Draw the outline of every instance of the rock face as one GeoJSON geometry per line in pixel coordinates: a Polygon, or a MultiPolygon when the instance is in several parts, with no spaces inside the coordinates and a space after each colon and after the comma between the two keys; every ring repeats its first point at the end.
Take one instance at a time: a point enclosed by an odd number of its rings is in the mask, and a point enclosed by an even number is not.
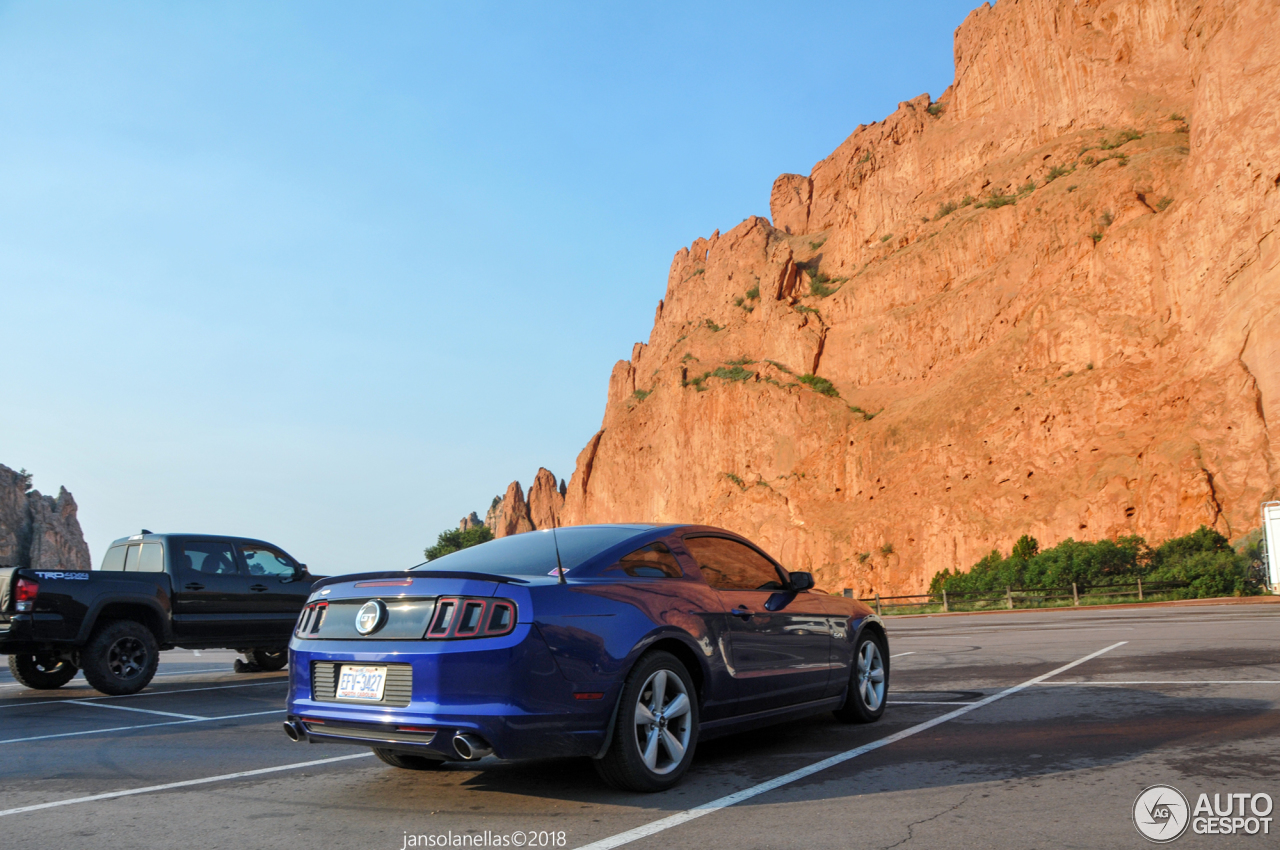
{"type": "Polygon", "coordinates": [[[29,476],[0,465],[0,565],[28,567],[49,570],[89,570],[91,566],[89,551],[77,518],[77,506],[73,497],[65,488],[61,488],[58,497],[45,496],[31,489],[29,476]]]}
{"type": "MultiPolygon", "coordinates": [[[[1009,0],[973,11],[955,34],[956,79],[935,104],[925,94],[903,103],[887,120],[859,128],[808,175],[783,175],[772,188],[770,221],[756,217],[677,252],[649,340],[613,368],[601,430],[581,453],[555,522],[686,521],[722,525],[758,540],[791,568],[812,570],[824,589],[887,594],[919,592],[940,568],[967,568],[986,552],[1030,533],[1043,543],[1137,533],[1157,541],[1207,524],[1234,538],[1256,525],[1259,502],[1277,496],[1280,423],[1280,64],[1280,14],[1265,0],[1009,0]]],[[[524,500],[515,484],[504,501],[514,511],[524,500]]]]}
{"type": "Polygon", "coordinates": [[[475,511],[460,520],[459,527],[459,531],[466,531],[472,528],[479,527],[483,524],[475,511]]]}
{"type": "Polygon", "coordinates": [[[548,469],[540,468],[528,493],[527,500],[519,481],[512,481],[502,499],[495,499],[485,521],[497,538],[523,532],[558,527],[562,524],[561,517],[565,501],[566,486],[562,480],[557,488],[555,476],[548,469]]]}

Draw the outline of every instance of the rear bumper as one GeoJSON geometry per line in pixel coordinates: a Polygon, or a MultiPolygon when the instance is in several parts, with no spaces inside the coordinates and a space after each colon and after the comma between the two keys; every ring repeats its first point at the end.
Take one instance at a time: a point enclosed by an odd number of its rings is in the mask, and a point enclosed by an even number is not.
{"type": "Polygon", "coordinates": [[[510,636],[450,641],[313,641],[294,640],[290,647],[290,692],[287,706],[288,720],[300,723],[309,741],[386,747],[404,752],[457,758],[452,741],[458,732],[482,738],[498,756],[509,759],[593,755],[601,749],[618,687],[596,699],[577,699],[573,685],[562,675],[540,634],[531,624],[520,624],[510,636]],[[315,663],[410,664],[412,674],[411,696],[406,707],[318,699],[312,691],[312,670],[315,663]]]}

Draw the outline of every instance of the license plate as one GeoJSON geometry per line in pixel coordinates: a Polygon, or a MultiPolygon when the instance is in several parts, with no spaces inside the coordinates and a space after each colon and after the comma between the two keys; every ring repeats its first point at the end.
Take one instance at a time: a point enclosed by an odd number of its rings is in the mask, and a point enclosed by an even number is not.
{"type": "Polygon", "coordinates": [[[341,665],[335,698],[356,700],[379,701],[383,698],[387,667],[379,666],[367,666],[341,665]]]}

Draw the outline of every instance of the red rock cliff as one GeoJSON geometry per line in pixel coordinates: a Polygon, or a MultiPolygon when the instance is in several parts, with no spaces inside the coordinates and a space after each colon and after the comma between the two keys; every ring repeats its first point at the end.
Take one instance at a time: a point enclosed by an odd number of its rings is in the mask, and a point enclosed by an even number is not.
{"type": "Polygon", "coordinates": [[[1274,232],[1280,208],[1280,17],[1269,1],[1004,0],[975,10],[955,34],[956,81],[935,103],[922,94],[879,123],[861,127],[807,176],[783,175],[772,188],[771,222],[755,217],[677,252],[650,337],[613,369],[602,428],[581,453],[557,523],[669,519],[722,525],[757,539],[792,568],[813,570],[824,588],[886,593],[920,591],[939,568],[969,566],[985,552],[1029,532],[1044,542],[1135,533],[1159,540],[1207,523],[1234,537],[1257,523],[1258,503],[1277,493],[1276,437],[1268,426],[1280,421],[1280,252],[1274,232]]]}

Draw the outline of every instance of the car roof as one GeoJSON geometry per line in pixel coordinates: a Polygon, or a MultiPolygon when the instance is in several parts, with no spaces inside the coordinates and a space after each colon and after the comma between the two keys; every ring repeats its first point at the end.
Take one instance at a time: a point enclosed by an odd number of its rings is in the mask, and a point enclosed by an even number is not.
{"type": "Polygon", "coordinates": [[[246,537],[211,534],[187,533],[141,533],[113,540],[111,546],[126,544],[131,542],[148,541],[157,541],[194,539],[226,542],[259,544],[278,549],[282,547],[264,540],[246,537]]]}

